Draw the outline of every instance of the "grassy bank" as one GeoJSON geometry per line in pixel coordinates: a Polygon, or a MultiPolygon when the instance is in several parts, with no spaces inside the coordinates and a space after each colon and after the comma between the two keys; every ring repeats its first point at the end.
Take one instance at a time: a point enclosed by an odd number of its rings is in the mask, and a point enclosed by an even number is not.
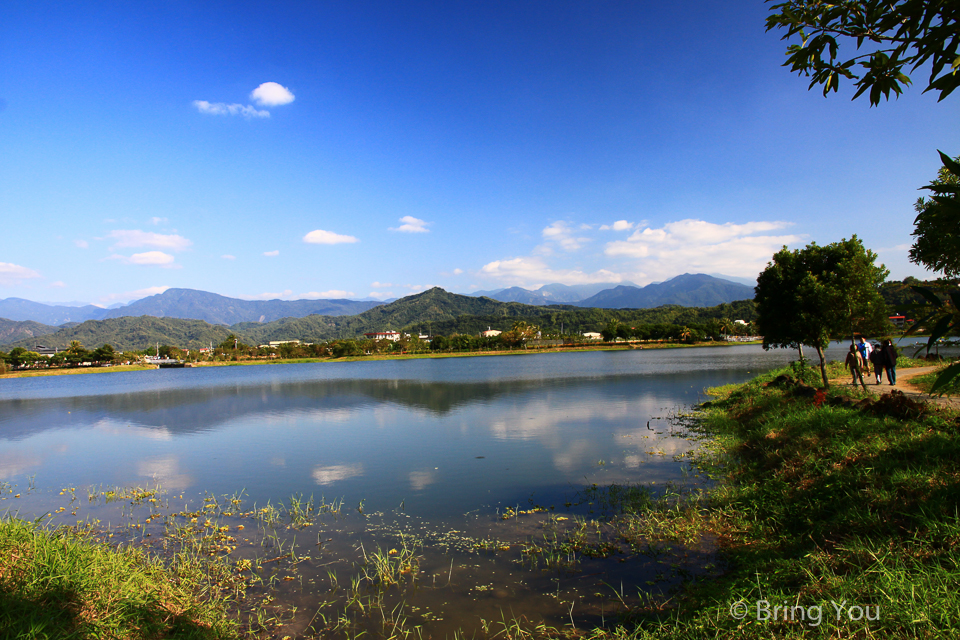
{"type": "Polygon", "coordinates": [[[0,373],[0,379],[11,378],[52,376],[57,375],[77,375],[103,373],[113,373],[137,371],[153,370],[157,369],[156,365],[146,365],[132,364],[130,365],[120,365],[105,367],[85,367],[31,370],[13,371],[9,370],[5,373],[0,373]]]}
{"type": "Polygon", "coordinates": [[[208,639],[236,637],[239,625],[227,612],[236,593],[229,585],[232,576],[227,572],[216,572],[199,554],[179,556],[168,566],[134,548],[116,548],[90,541],[91,530],[62,527],[46,531],[34,523],[7,517],[0,521],[0,629],[4,637],[25,639],[38,638],[185,638],[208,639]]]}
{"type": "MultiPolygon", "coordinates": [[[[913,377],[910,382],[925,392],[929,392],[937,379],[947,365],[945,365],[936,371],[913,377]]],[[[954,378],[954,380],[938,393],[942,392],[943,394],[953,396],[960,395],[960,378],[954,378]]]]}
{"type": "Polygon", "coordinates": [[[709,512],[722,547],[727,571],[717,580],[688,586],[662,609],[645,613],[634,636],[668,638],[951,638],[960,636],[960,599],[954,586],[960,581],[960,421],[956,414],[893,394],[874,400],[842,386],[825,392],[801,383],[783,371],[741,385],[717,390],[719,398],[710,405],[703,427],[716,438],[719,453],[710,463],[721,481],[711,494],[709,512]]]}

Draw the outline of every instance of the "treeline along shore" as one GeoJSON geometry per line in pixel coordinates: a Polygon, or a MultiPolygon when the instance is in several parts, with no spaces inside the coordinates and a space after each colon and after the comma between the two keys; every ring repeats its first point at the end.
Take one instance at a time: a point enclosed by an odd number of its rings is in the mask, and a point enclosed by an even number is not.
{"type": "Polygon", "coordinates": [[[604,309],[563,306],[534,306],[452,294],[438,288],[351,316],[315,316],[288,318],[268,323],[241,323],[231,326],[213,325],[203,321],[145,316],[89,321],[9,344],[6,359],[11,368],[38,362],[49,365],[126,362],[146,353],[192,361],[311,358],[395,354],[514,350],[527,347],[595,344],[599,341],[627,340],[690,343],[725,340],[726,336],[747,335],[756,313],[753,302],[748,300],[701,308],[670,305],[652,309],[604,309]],[[52,359],[36,350],[38,344],[57,352],[52,359]]]}

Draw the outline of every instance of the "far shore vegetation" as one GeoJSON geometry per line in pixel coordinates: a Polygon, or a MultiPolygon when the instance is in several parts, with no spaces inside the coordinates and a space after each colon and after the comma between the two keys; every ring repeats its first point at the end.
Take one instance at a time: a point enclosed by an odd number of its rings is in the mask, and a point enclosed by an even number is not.
{"type": "Polygon", "coordinates": [[[28,375],[41,373],[116,370],[136,370],[156,367],[155,358],[174,360],[197,366],[225,364],[264,364],[284,362],[310,362],[482,355],[633,348],[631,349],[740,344],[759,339],[749,335],[750,323],[724,319],[706,326],[688,326],[664,324],[631,327],[614,320],[594,335],[544,335],[540,328],[523,321],[514,321],[511,330],[480,335],[427,336],[397,332],[390,338],[348,339],[317,343],[305,343],[298,340],[282,341],[269,345],[252,346],[245,344],[235,335],[229,335],[219,344],[209,349],[182,349],[168,345],[156,345],[154,349],[120,352],[107,343],[89,351],[78,341],[73,341],[67,349],[51,354],[43,354],[18,347],[0,355],[0,374],[28,375]]]}

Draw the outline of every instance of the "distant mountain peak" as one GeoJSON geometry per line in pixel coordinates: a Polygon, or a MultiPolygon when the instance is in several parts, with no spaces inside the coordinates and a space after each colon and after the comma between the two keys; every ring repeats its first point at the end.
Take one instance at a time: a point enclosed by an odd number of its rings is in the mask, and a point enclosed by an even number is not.
{"type": "Polygon", "coordinates": [[[577,303],[577,306],[607,308],[651,308],[671,304],[692,307],[709,307],[740,300],[753,299],[754,291],[752,287],[707,275],[686,273],[661,283],[650,284],[642,288],[625,285],[621,285],[601,292],[577,303]]]}

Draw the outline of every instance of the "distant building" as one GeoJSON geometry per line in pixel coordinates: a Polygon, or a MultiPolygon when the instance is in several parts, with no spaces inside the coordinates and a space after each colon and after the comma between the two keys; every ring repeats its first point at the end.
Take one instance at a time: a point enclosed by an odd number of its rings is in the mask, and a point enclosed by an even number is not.
{"type": "Polygon", "coordinates": [[[503,331],[497,330],[492,330],[488,325],[488,330],[480,332],[480,337],[495,337],[501,335],[503,331]]]}
{"type": "Polygon", "coordinates": [[[584,338],[591,340],[602,340],[602,335],[597,332],[586,332],[582,334],[584,338]]]}
{"type": "Polygon", "coordinates": [[[299,345],[301,344],[300,340],[288,340],[284,341],[270,341],[268,344],[269,347],[278,347],[282,345],[287,344],[299,345]]]}
{"type": "Polygon", "coordinates": [[[890,316],[889,319],[897,328],[898,330],[902,330],[907,321],[906,317],[902,315],[896,315],[894,316],[890,316]]]}
{"type": "Polygon", "coordinates": [[[40,345],[36,345],[32,351],[41,355],[49,358],[58,353],[58,348],[51,348],[40,345]]]}
{"type": "Polygon", "coordinates": [[[369,339],[376,340],[382,340],[399,341],[401,336],[400,332],[392,331],[387,331],[385,332],[377,332],[367,333],[363,334],[369,339]]]}

